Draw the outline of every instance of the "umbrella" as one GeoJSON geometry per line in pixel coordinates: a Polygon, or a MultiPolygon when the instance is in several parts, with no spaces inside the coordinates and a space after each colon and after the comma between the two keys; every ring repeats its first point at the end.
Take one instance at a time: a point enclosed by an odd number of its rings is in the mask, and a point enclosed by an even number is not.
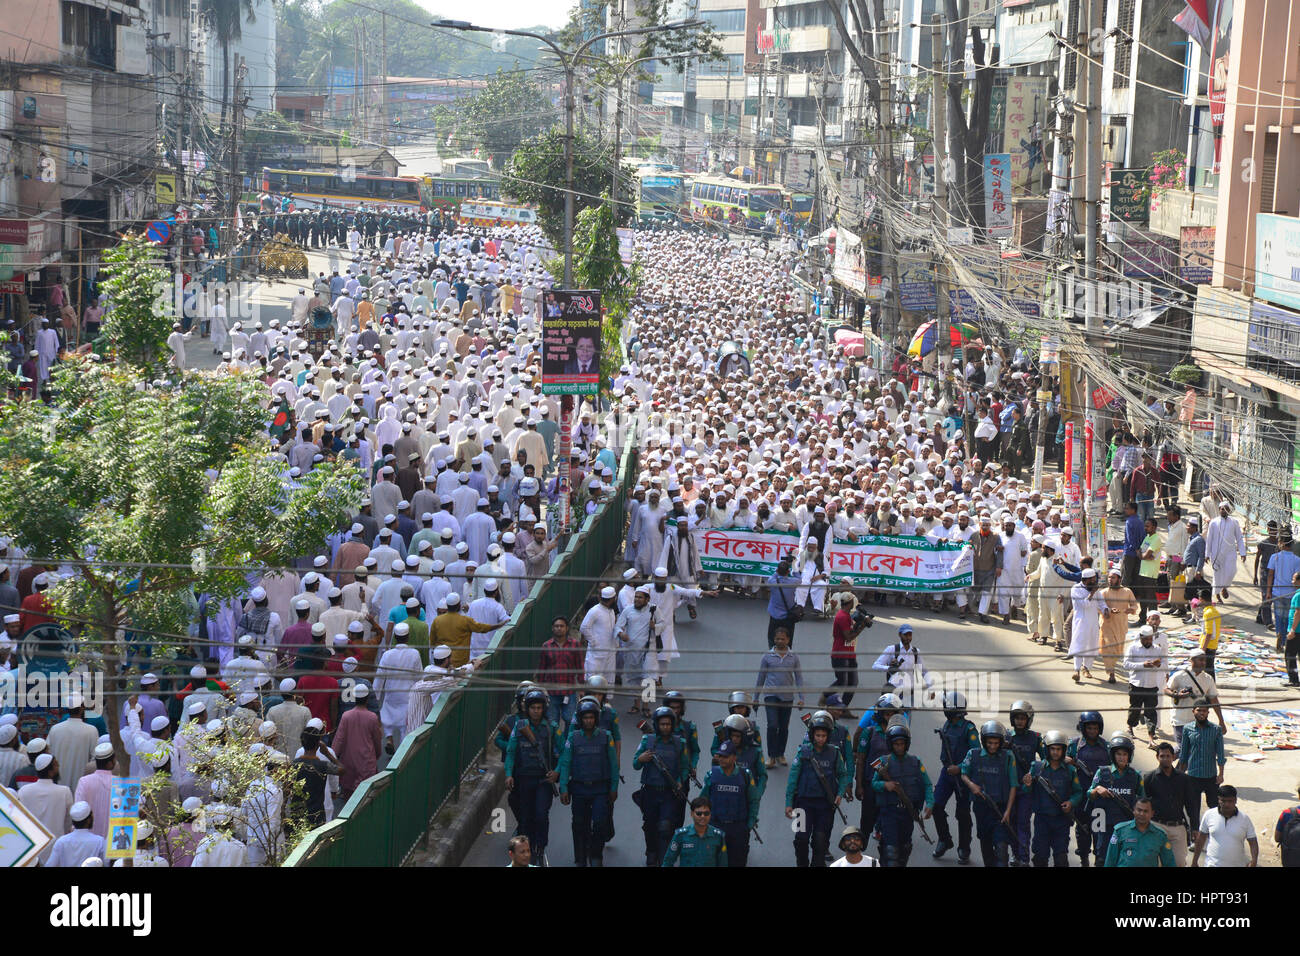
{"type": "Polygon", "coordinates": [[[741,165],[731,169],[729,175],[747,180],[755,177],[756,173],[753,167],[741,165]]]}
{"type": "Polygon", "coordinates": [[[850,329],[841,328],[834,332],[834,340],[836,344],[842,346],[847,357],[863,357],[865,353],[865,339],[864,334],[850,329]]]}
{"type": "MultiPolygon", "coordinates": [[[[934,349],[936,337],[935,322],[932,320],[921,325],[917,330],[912,339],[907,351],[908,355],[914,357],[924,356],[934,349]]],[[[957,322],[949,324],[950,346],[954,348],[959,347],[975,337],[977,333],[975,327],[968,323],[957,322]]]]}

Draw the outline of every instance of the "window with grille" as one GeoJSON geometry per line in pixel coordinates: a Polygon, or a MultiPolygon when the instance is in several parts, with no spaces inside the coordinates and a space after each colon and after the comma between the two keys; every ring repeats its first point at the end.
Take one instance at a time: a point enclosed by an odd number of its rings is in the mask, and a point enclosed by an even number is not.
{"type": "Polygon", "coordinates": [[[1077,41],[1079,32],[1079,26],[1081,13],[1080,9],[1082,0],[1070,0],[1069,4],[1068,29],[1066,33],[1066,38],[1070,46],[1065,58],[1065,75],[1063,88],[1072,90],[1076,88],[1078,75],[1078,55],[1073,46],[1077,41]]]}
{"type": "Polygon", "coordinates": [[[1117,19],[1117,30],[1112,87],[1117,90],[1130,87],[1130,74],[1132,59],[1133,32],[1136,0],[1119,0],[1117,19]]]}

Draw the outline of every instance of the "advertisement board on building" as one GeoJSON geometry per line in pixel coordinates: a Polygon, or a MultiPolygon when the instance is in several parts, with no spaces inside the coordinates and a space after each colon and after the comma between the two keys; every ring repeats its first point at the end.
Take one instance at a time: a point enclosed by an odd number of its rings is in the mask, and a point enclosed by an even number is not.
{"type": "Polygon", "coordinates": [[[984,195],[986,224],[990,236],[994,238],[1005,238],[1011,236],[1013,229],[1013,214],[1010,199],[1010,155],[1006,153],[985,154],[984,161],[984,195]]]}
{"type": "Polygon", "coordinates": [[[970,292],[968,288],[999,289],[1002,284],[1002,271],[996,258],[997,252],[995,247],[973,247],[969,259],[961,263],[963,272],[954,276],[950,285],[949,298],[951,317],[955,320],[978,322],[987,317],[983,307],[970,292]]]}
{"type": "Polygon", "coordinates": [[[1186,283],[1197,285],[1211,282],[1213,274],[1213,262],[1215,239],[1215,226],[1183,226],[1180,232],[1180,278],[1186,283]]]}
{"type": "Polygon", "coordinates": [[[1042,263],[1020,259],[1005,261],[1005,297],[1008,303],[1024,315],[1036,317],[1041,315],[1047,271],[1042,263]]]}
{"type": "Polygon", "coordinates": [[[1261,356],[1300,369],[1300,313],[1254,301],[1251,304],[1248,328],[1248,351],[1254,356],[1261,356]]]}
{"type": "Polygon", "coordinates": [[[146,31],[140,27],[117,25],[116,72],[137,75],[149,74],[146,31]]]}
{"type": "Polygon", "coordinates": [[[601,339],[601,295],[599,291],[575,290],[552,290],[544,295],[543,310],[542,394],[579,395],[597,395],[600,383],[601,339]]]}
{"type": "Polygon", "coordinates": [[[1277,304],[1300,309],[1300,218],[1271,214],[1260,214],[1256,216],[1255,283],[1255,296],[1277,304]]]}
{"type": "Polygon", "coordinates": [[[1044,193],[1042,178],[1044,167],[1042,147],[1042,128],[1048,116],[1047,76],[1012,76],[1007,78],[1006,111],[1001,152],[1010,154],[1010,177],[1013,196],[1040,195],[1044,193]]]}
{"type": "Polygon", "coordinates": [[[1223,130],[1226,110],[1232,25],[1234,0],[1219,0],[1214,5],[1214,18],[1210,41],[1210,55],[1211,65],[1209,83],[1210,119],[1214,136],[1214,160],[1212,172],[1217,175],[1221,172],[1223,130]]]}
{"type": "Polygon", "coordinates": [[[784,185],[792,191],[809,192],[813,188],[815,171],[814,158],[810,150],[787,150],[784,180],[784,185]]]}
{"type": "Polygon", "coordinates": [[[900,254],[898,263],[899,301],[901,308],[908,311],[927,312],[934,311],[937,307],[934,276],[931,262],[928,254],[900,254]]]}
{"type": "Polygon", "coordinates": [[[1108,169],[1109,175],[1106,185],[1109,190],[1109,216],[1127,223],[1146,224],[1149,218],[1149,202],[1143,193],[1138,192],[1148,185],[1146,180],[1147,174],[1145,169],[1108,169]]]}
{"type": "Polygon", "coordinates": [[[837,227],[835,254],[832,272],[834,277],[840,284],[861,294],[865,293],[867,288],[867,274],[866,251],[861,238],[854,233],[842,227],[837,227]]]}
{"type": "Polygon", "coordinates": [[[1122,275],[1128,278],[1146,279],[1160,283],[1169,283],[1177,277],[1178,271],[1179,253],[1177,241],[1133,228],[1125,228],[1124,224],[1112,222],[1107,233],[1118,240],[1112,247],[1122,264],[1122,275]]]}
{"type": "Polygon", "coordinates": [[[0,93],[0,95],[12,95],[14,100],[13,121],[16,126],[63,127],[67,125],[66,106],[66,97],[62,95],[21,91],[14,91],[10,93],[0,93]]]}

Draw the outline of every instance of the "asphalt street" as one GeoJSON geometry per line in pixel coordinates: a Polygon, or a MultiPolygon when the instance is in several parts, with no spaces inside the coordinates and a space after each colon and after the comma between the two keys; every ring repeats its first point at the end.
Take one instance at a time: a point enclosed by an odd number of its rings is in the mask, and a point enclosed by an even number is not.
{"type": "MultiPolygon", "coordinates": [[[[1045,647],[1029,642],[1023,623],[985,625],[960,621],[951,609],[944,615],[889,605],[879,610],[873,628],[863,632],[858,641],[862,692],[852,703],[855,716],[875,701],[885,676],[869,668],[881,651],[896,639],[898,625],[904,621],[915,627],[914,642],[936,680],[934,691],[949,685],[966,693],[972,704],[968,718],[977,724],[992,717],[1007,723],[1011,702],[1026,697],[1038,711],[1033,727],[1041,732],[1058,727],[1073,736],[1079,710],[1101,709],[1108,733],[1124,729],[1127,704],[1126,682],[1107,686],[1101,666],[1093,668],[1103,678],[1074,685],[1072,663],[1045,647]]],[[[675,632],[683,656],[672,663],[663,689],[681,689],[688,697],[687,716],[701,728],[700,778],[709,766],[707,737],[713,721],[726,716],[726,696],[732,689],[753,692],[759,661],[766,648],[766,602],[726,596],[700,602],[699,619],[693,622],[679,609],[675,632]]],[[[623,737],[621,786],[614,813],[616,836],[605,852],[606,866],[644,866],[644,850],[640,814],[630,798],[640,776],[631,763],[640,735],[626,711],[631,697],[619,694],[617,700],[623,737]]],[[[782,810],[788,767],[771,769],[758,823],[763,845],[751,843],[751,866],[793,866],[793,836],[782,810]]],[[[807,618],[796,627],[794,651],[800,656],[810,711],[832,676],[829,659],[831,621],[807,618]]],[[[939,741],[935,732],[944,720],[941,711],[916,710],[911,721],[914,748],[933,780],[939,773],[939,741]]],[[[573,865],[570,810],[556,801],[552,813],[548,861],[557,866],[573,865]]],[[[505,831],[480,834],[463,866],[504,866],[513,819],[505,831]]],[[[918,833],[910,866],[959,866],[954,850],[936,862],[918,833]]],[[[1156,767],[1154,753],[1138,742],[1136,763],[1141,772],[1156,767]]],[[[803,732],[797,718],[792,723],[786,760],[792,760],[803,732]]],[[[850,802],[844,809],[851,823],[858,825],[859,804],[850,802]]],[[[832,838],[832,850],[843,823],[837,819],[832,838]]],[[[1166,740],[1171,733],[1165,713],[1161,713],[1166,740]]],[[[981,859],[976,841],[972,866],[981,859]]],[[[759,713],[766,748],[765,717],[759,713]]],[[[935,835],[933,820],[927,822],[928,833],[935,835]]],[[[867,852],[877,855],[874,840],[867,852]]]]}

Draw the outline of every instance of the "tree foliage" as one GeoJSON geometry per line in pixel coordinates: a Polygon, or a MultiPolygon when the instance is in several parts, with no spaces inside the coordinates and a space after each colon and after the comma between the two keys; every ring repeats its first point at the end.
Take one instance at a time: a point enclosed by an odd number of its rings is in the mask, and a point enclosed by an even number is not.
{"type": "MultiPolygon", "coordinates": [[[[504,171],[502,190],[507,194],[537,207],[539,223],[556,248],[563,249],[565,192],[564,131],[553,128],[522,143],[511,157],[504,171]]],[[[575,130],[573,149],[574,161],[574,197],[575,219],[585,209],[600,203],[612,180],[613,160],[612,145],[575,130]]]]}
{"type": "Polygon", "coordinates": [[[551,96],[523,72],[498,70],[488,81],[486,87],[466,102],[458,111],[462,121],[459,131],[458,151],[466,147],[470,139],[482,146],[491,157],[496,168],[502,167],[519,144],[551,127],[559,115],[551,96]]]}
{"type": "MultiPolygon", "coordinates": [[[[102,672],[109,707],[124,700],[129,669],[183,643],[195,593],[209,593],[216,602],[245,593],[248,574],[287,563],[318,545],[359,503],[364,482],[353,465],[324,463],[295,485],[285,483],[282,462],[270,457],[264,427],[270,414],[261,405],[262,385],[250,376],[192,374],[177,387],[154,385],[130,372],[85,359],[68,360],[56,368],[54,384],[59,406],[0,401],[0,528],[35,558],[51,558],[50,567],[68,561],[79,573],[59,580],[47,593],[78,641],[78,663],[102,672]],[[150,658],[137,661],[141,648],[130,632],[152,648],[150,658]]],[[[122,771],[127,767],[116,720],[108,720],[122,771]]]]}
{"type": "Polygon", "coordinates": [[[584,209],[575,221],[575,245],[574,278],[576,288],[601,291],[604,313],[602,320],[602,380],[607,386],[617,375],[622,358],[619,346],[623,322],[636,292],[639,271],[635,263],[630,267],[623,264],[617,232],[617,216],[607,193],[600,204],[584,209]]]}
{"type": "Polygon", "coordinates": [[[101,270],[101,287],[112,303],[112,308],[105,314],[103,332],[117,360],[142,372],[161,365],[173,319],[165,309],[159,308],[159,296],[169,288],[169,273],[158,263],[157,250],[141,236],[127,236],[115,247],[105,253],[101,270]]]}

